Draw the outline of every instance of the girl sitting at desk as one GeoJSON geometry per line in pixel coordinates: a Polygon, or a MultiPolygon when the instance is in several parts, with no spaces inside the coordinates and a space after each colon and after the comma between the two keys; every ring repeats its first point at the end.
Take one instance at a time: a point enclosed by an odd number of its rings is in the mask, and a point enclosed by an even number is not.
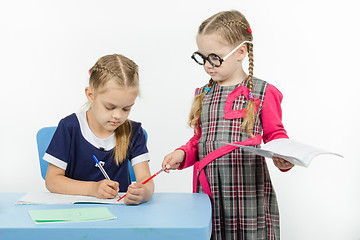
{"type": "Polygon", "coordinates": [[[85,88],[85,93],[90,105],[86,112],[74,113],[62,119],[59,124],[43,159],[49,162],[45,181],[47,189],[51,192],[65,194],[94,196],[100,198],[115,198],[119,192],[128,192],[123,202],[129,205],[138,204],[148,201],[152,196],[154,189],[153,180],[144,185],[140,182],[150,177],[148,150],[146,146],[146,137],[140,123],[128,119],[128,115],[139,93],[139,85],[138,66],[131,60],[121,55],[114,54],[101,57],[90,70],[89,86],[85,88]],[[129,159],[133,167],[137,181],[131,185],[129,169],[129,159]],[[110,179],[104,179],[103,173],[94,161],[93,156],[97,158],[110,179]]]}

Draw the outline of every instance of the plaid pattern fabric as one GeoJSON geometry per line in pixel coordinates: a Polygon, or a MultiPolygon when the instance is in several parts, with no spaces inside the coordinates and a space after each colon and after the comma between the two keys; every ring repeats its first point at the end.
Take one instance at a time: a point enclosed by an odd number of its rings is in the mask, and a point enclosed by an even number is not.
{"type": "MultiPolygon", "coordinates": [[[[212,200],[213,220],[213,232],[212,239],[217,240],[224,239],[228,240],[235,239],[280,239],[279,218],[276,196],[272,185],[265,160],[265,158],[245,152],[240,149],[235,150],[213,161],[206,166],[204,170],[208,180],[213,198],[212,200]]],[[[247,86],[248,81],[246,80],[238,85],[222,87],[215,84],[209,93],[204,97],[200,121],[202,132],[198,147],[199,160],[201,160],[208,154],[218,148],[223,146],[222,141],[227,142],[238,142],[243,141],[250,137],[247,133],[240,131],[240,129],[243,118],[227,120],[223,119],[224,113],[224,107],[227,96],[239,86],[247,86]]],[[[254,97],[261,100],[259,111],[257,113],[253,135],[262,133],[261,115],[262,104],[266,89],[267,83],[254,77],[253,82],[254,85],[253,90],[254,97]]],[[[245,108],[248,102],[244,96],[240,96],[234,101],[233,110],[245,108]]],[[[197,192],[203,192],[202,185],[198,184],[197,192]]],[[[204,87],[197,90],[197,95],[204,91],[204,87]]]]}

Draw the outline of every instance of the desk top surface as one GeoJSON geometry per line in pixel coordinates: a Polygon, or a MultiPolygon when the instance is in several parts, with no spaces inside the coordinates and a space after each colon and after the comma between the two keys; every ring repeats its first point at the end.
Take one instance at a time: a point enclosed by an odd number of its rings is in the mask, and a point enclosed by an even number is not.
{"type": "Polygon", "coordinates": [[[26,193],[0,193],[0,235],[4,230],[19,229],[31,230],[32,229],[67,229],[82,229],[95,230],[104,229],[120,231],[123,229],[135,229],[138,231],[145,230],[168,231],[175,229],[189,231],[203,229],[207,235],[211,234],[211,207],[209,197],[205,194],[183,193],[154,193],[152,199],[147,202],[137,206],[98,204],[78,204],[56,205],[15,205],[14,203],[26,193]],[[82,208],[87,207],[96,207],[105,206],[118,218],[114,220],[109,220],[89,222],[58,223],[46,224],[35,224],[32,220],[29,214],[29,210],[48,209],[82,208]]]}

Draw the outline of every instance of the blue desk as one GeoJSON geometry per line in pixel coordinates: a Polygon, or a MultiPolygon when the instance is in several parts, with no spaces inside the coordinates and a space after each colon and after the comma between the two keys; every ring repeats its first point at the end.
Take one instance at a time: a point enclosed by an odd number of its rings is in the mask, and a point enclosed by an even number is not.
{"type": "Polygon", "coordinates": [[[154,239],[159,240],[163,239],[170,240],[210,239],[211,233],[211,208],[210,201],[207,195],[203,194],[181,193],[155,193],[149,202],[137,206],[115,205],[100,205],[107,207],[118,218],[115,220],[110,220],[86,222],[35,224],[27,211],[35,209],[54,209],[92,207],[96,207],[100,204],[45,205],[13,205],[17,200],[25,194],[23,193],[0,193],[0,240],[21,239],[21,240],[30,239],[38,240],[43,239],[60,240],[83,239],[91,240],[94,239],[126,239],[135,240],[154,239]]]}

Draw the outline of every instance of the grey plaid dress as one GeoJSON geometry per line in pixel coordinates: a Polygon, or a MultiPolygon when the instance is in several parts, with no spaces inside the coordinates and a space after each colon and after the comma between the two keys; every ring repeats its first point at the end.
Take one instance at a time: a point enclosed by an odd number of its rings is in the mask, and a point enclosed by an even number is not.
{"type": "MultiPolygon", "coordinates": [[[[252,239],[256,240],[261,239],[280,239],[278,204],[275,193],[270,178],[266,163],[263,157],[251,154],[237,148],[228,154],[218,158],[207,165],[204,170],[209,183],[212,196],[213,224],[213,232],[212,239],[216,240],[223,239],[229,240],[234,239],[252,239]]],[[[223,118],[225,101],[229,94],[239,86],[247,86],[247,79],[238,85],[223,87],[215,84],[208,94],[204,97],[200,121],[201,129],[201,137],[198,144],[198,148],[199,160],[201,160],[208,154],[218,148],[223,146],[222,141],[227,142],[241,142],[251,137],[240,129],[243,118],[227,120],[223,118]]],[[[267,85],[265,81],[254,78],[253,81],[254,85],[253,90],[254,97],[260,99],[261,103],[256,118],[254,129],[254,135],[262,133],[261,112],[264,97],[267,85]]],[[[233,110],[245,108],[248,101],[242,94],[234,101],[233,110]]],[[[204,91],[204,87],[197,89],[196,95],[204,91]]],[[[204,192],[199,182],[197,192],[204,192]]]]}

